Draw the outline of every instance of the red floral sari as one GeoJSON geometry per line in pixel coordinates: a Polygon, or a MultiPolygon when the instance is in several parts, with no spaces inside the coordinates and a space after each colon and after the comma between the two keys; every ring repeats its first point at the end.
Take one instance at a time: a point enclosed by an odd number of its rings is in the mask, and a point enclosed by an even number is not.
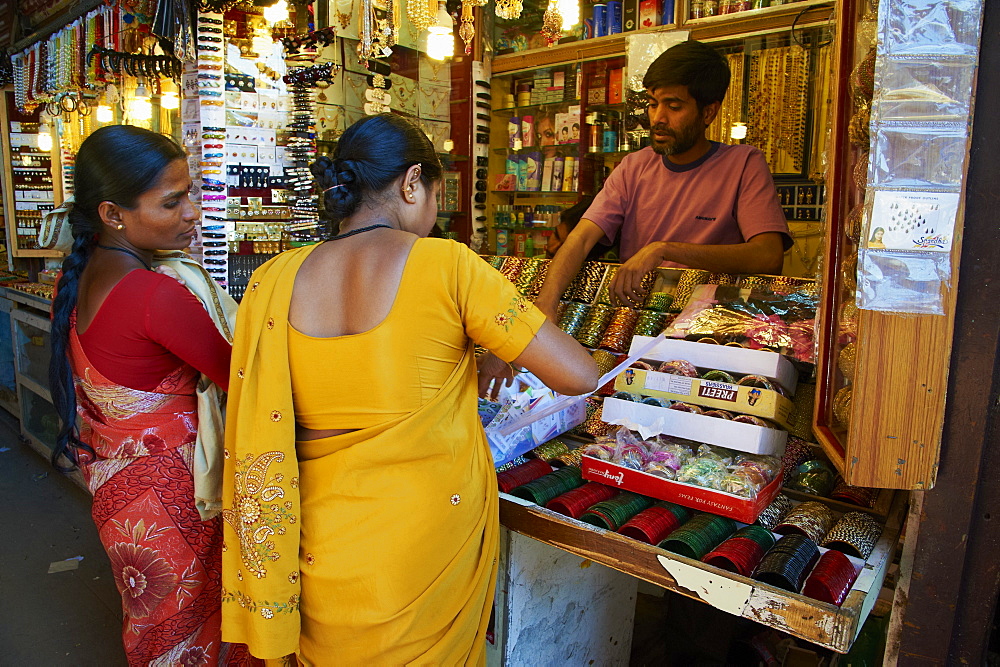
{"type": "Polygon", "coordinates": [[[73,316],[70,327],[70,351],[81,425],[80,438],[94,449],[96,456],[80,464],[93,498],[92,515],[111,562],[114,579],[122,598],[124,615],[123,639],[129,665],[200,665],[241,664],[250,660],[245,645],[221,643],[221,526],[218,517],[203,523],[195,506],[192,470],[197,427],[196,369],[185,364],[161,382],[154,392],[140,391],[112,383],[90,364],[77,336],[73,316]]]}

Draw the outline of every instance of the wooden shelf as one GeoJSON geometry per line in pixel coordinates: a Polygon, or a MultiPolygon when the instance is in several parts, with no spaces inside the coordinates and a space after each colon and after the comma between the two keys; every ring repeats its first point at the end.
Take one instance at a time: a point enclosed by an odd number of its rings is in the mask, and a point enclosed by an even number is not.
{"type": "MultiPolygon", "coordinates": [[[[691,39],[702,41],[716,41],[730,38],[788,30],[794,25],[798,28],[826,23],[835,4],[829,0],[805,0],[783,5],[707,18],[686,21],[642,31],[643,34],[689,30],[691,39]]],[[[627,36],[634,33],[628,32],[587,40],[582,40],[547,48],[534,49],[498,56],[493,61],[492,72],[495,76],[580,61],[595,60],[624,55],[627,36]]]]}
{"type": "Polygon", "coordinates": [[[703,602],[723,611],[768,626],[841,653],[847,653],[876,601],[897,543],[905,514],[906,494],[896,493],[881,536],[842,606],[838,607],[761,583],[570,518],[509,495],[501,494],[500,521],[508,529],[638,578],[671,591],[703,602]]]}
{"type": "Polygon", "coordinates": [[[31,258],[60,258],[65,257],[63,253],[57,250],[43,249],[29,249],[11,248],[10,250],[12,257],[31,258]]]}
{"type": "Polygon", "coordinates": [[[38,296],[19,290],[9,287],[5,288],[5,296],[12,301],[26,305],[39,310],[46,314],[50,312],[52,301],[46,298],[38,296]]]}
{"type": "Polygon", "coordinates": [[[490,193],[498,195],[512,195],[519,198],[539,197],[544,198],[563,199],[570,198],[575,199],[579,198],[580,193],[576,191],[505,191],[494,190],[490,193]]]}
{"type": "Polygon", "coordinates": [[[17,383],[22,385],[50,403],[52,403],[52,399],[51,394],[48,388],[43,386],[31,378],[18,372],[16,375],[16,379],[17,383]]]}

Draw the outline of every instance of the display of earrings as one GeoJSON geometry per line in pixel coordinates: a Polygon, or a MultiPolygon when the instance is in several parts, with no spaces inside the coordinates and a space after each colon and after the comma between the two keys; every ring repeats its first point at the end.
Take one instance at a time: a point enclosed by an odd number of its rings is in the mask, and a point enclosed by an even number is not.
{"type": "Polygon", "coordinates": [[[497,0],[496,7],[496,15],[503,19],[515,19],[520,18],[523,6],[522,0],[497,0]]]}
{"type": "Polygon", "coordinates": [[[388,63],[371,60],[367,62],[368,69],[373,73],[366,78],[369,88],[365,90],[365,103],[363,109],[366,115],[374,115],[388,111],[392,102],[392,96],[386,91],[392,86],[389,77],[391,73],[391,69],[388,63]]]}
{"type": "Polygon", "coordinates": [[[392,53],[392,47],[397,44],[398,30],[396,4],[397,0],[385,0],[386,11],[379,13],[376,9],[374,0],[361,0],[359,39],[357,50],[357,54],[360,61],[364,62],[374,58],[388,58],[392,53]]]}
{"type": "MultiPolygon", "coordinates": [[[[465,45],[465,54],[469,56],[472,52],[472,41],[475,35],[474,17],[473,10],[474,7],[482,7],[488,4],[488,0],[462,0],[461,19],[459,30],[459,35],[462,39],[465,45]]],[[[520,17],[521,9],[521,0],[512,0],[517,6],[516,15],[520,17]]],[[[501,0],[497,5],[497,14],[499,17],[501,3],[507,0],[501,0]]]]}

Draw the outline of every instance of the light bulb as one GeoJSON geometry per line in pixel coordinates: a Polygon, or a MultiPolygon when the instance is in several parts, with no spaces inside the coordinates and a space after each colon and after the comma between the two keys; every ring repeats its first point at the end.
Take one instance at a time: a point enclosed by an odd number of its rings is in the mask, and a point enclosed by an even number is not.
{"type": "Polygon", "coordinates": [[[161,108],[166,109],[177,109],[179,105],[178,88],[172,79],[166,78],[160,80],[160,92],[161,96],[160,103],[161,108]]]}
{"type": "Polygon", "coordinates": [[[51,127],[47,121],[42,121],[39,127],[39,131],[37,137],[37,147],[40,152],[50,152],[53,147],[53,139],[51,133],[51,127]]]}
{"type": "Polygon", "coordinates": [[[288,6],[285,0],[277,0],[276,3],[263,9],[263,17],[272,25],[280,22],[289,20],[288,6]]]}
{"type": "Polygon", "coordinates": [[[730,136],[732,139],[739,140],[745,139],[747,135],[747,127],[745,123],[741,122],[734,122],[730,132],[730,136]]]}
{"type": "Polygon", "coordinates": [[[100,123],[106,123],[111,122],[114,118],[113,108],[106,104],[100,104],[96,110],[96,120],[100,123]]]}
{"type": "Polygon", "coordinates": [[[427,52],[428,57],[437,60],[442,60],[454,56],[454,21],[448,13],[444,2],[439,2],[437,17],[434,24],[428,27],[427,52]]]}
{"type": "Polygon", "coordinates": [[[556,6],[562,18],[562,31],[567,33],[573,27],[581,22],[579,0],[556,0],[556,6]]]}
{"type": "Polygon", "coordinates": [[[179,98],[177,92],[167,92],[161,94],[160,104],[163,109],[175,109],[179,108],[179,98]]]}
{"type": "Polygon", "coordinates": [[[150,120],[152,117],[152,107],[148,90],[146,88],[144,82],[140,80],[136,88],[133,99],[129,103],[129,114],[132,120],[150,120]]]}

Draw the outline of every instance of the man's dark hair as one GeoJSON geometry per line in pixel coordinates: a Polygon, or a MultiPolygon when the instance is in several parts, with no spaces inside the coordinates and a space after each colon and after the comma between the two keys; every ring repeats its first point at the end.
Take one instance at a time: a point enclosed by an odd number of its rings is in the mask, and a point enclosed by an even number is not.
{"type": "Polygon", "coordinates": [[[687,87],[690,94],[695,100],[699,110],[714,102],[722,102],[730,83],[730,70],[726,59],[710,46],[701,42],[690,40],[678,44],[664,51],[649,67],[643,79],[643,86],[651,92],[657,88],[674,85],[682,85],[687,87]]]}

